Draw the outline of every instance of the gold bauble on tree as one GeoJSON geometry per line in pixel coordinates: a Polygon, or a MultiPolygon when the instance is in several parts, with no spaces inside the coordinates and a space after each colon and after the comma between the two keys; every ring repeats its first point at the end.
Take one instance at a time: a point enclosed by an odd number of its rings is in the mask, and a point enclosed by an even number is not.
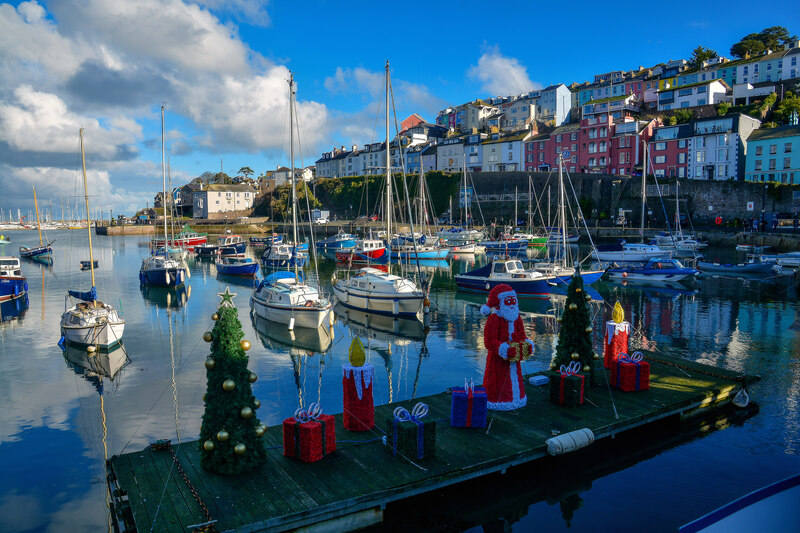
{"type": "Polygon", "coordinates": [[[214,442],[210,440],[206,440],[203,445],[204,450],[209,452],[214,450],[215,446],[214,442]]]}
{"type": "Polygon", "coordinates": [[[563,317],[560,316],[556,318],[556,320],[558,323],[562,323],[563,321],[563,317]]]}
{"type": "Polygon", "coordinates": [[[265,428],[263,425],[259,425],[255,430],[255,435],[258,437],[263,437],[263,436],[265,433],[265,428]]]}
{"type": "Polygon", "coordinates": [[[213,336],[211,332],[210,331],[206,331],[203,335],[203,340],[206,342],[210,342],[213,340],[213,336]]]}
{"type": "Polygon", "coordinates": [[[585,296],[585,300],[587,301],[591,301],[592,297],[587,293],[585,296]]]}
{"type": "Polygon", "coordinates": [[[569,306],[569,309],[572,311],[577,310],[577,304],[573,303],[572,302],[569,306]]]}
{"type": "Polygon", "coordinates": [[[550,366],[550,370],[553,371],[555,371],[557,367],[557,366],[555,362],[551,362],[550,366]]]}
{"type": "Polygon", "coordinates": [[[256,382],[258,378],[257,374],[250,372],[248,378],[248,380],[251,384],[256,382]]]}
{"type": "Polygon", "coordinates": [[[254,405],[255,409],[256,409],[260,408],[261,404],[260,400],[256,398],[255,400],[254,398],[254,405]]]}
{"type": "Polygon", "coordinates": [[[219,320],[219,314],[215,312],[216,313],[213,313],[211,317],[213,321],[215,321],[219,320]]]}
{"type": "Polygon", "coordinates": [[[245,351],[248,351],[251,347],[251,345],[250,341],[246,340],[242,340],[240,343],[241,348],[245,351]]]}
{"type": "Polygon", "coordinates": [[[241,455],[245,454],[246,452],[246,448],[245,444],[241,443],[239,443],[235,445],[234,450],[236,454],[241,455]]]}
{"type": "Polygon", "coordinates": [[[223,442],[228,440],[229,438],[229,434],[226,430],[222,430],[217,433],[217,438],[218,440],[223,442]]]}
{"type": "Polygon", "coordinates": [[[580,354],[579,356],[578,352],[573,352],[571,355],[571,359],[576,361],[580,359],[580,354]]]}
{"type": "Polygon", "coordinates": [[[240,415],[241,417],[246,419],[251,418],[253,414],[253,410],[249,407],[245,406],[240,411],[240,415]]]}
{"type": "Polygon", "coordinates": [[[593,353],[593,356],[592,356],[594,360],[599,360],[600,358],[599,354],[595,353],[593,353]]]}
{"type": "Polygon", "coordinates": [[[208,357],[205,361],[204,365],[209,370],[214,368],[215,364],[215,359],[212,357],[208,357]]]}
{"type": "Polygon", "coordinates": [[[223,388],[224,390],[229,392],[234,390],[236,386],[235,382],[230,379],[228,379],[223,382],[223,388]]]}
{"type": "Polygon", "coordinates": [[[587,326],[585,329],[585,332],[588,333],[592,333],[593,329],[591,326],[587,326]]]}
{"type": "Polygon", "coordinates": [[[582,288],[578,287],[576,287],[575,292],[579,294],[580,293],[582,292],[582,288]]]}
{"type": "Polygon", "coordinates": [[[583,372],[589,372],[590,370],[590,366],[588,365],[584,365],[583,370],[583,372]]]}

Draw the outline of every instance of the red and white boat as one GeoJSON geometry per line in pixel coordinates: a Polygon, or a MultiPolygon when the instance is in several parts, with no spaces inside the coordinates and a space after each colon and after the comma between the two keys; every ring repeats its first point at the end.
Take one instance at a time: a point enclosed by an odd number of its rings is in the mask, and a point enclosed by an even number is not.
{"type": "MultiPolygon", "coordinates": [[[[168,241],[168,246],[173,247],[179,247],[184,249],[193,250],[195,246],[201,245],[207,243],[207,235],[195,232],[187,225],[184,226],[181,232],[168,241]]],[[[151,247],[154,248],[165,247],[165,238],[154,238],[151,242],[151,247]]]]}
{"type": "Polygon", "coordinates": [[[388,251],[383,241],[375,239],[363,239],[358,241],[355,247],[350,249],[344,249],[336,251],[336,258],[338,262],[353,263],[369,263],[373,262],[380,263],[384,263],[388,261],[389,255],[388,251]]]}

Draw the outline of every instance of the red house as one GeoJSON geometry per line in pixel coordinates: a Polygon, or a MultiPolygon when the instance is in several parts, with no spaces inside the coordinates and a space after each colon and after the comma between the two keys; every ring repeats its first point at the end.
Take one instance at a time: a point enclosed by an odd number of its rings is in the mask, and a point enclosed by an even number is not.
{"type": "Polygon", "coordinates": [[[687,177],[689,143],[689,139],[693,134],[692,124],[682,124],[678,125],[657,127],[648,146],[650,164],[649,172],[659,177],[675,177],[682,178],[687,177]]]}

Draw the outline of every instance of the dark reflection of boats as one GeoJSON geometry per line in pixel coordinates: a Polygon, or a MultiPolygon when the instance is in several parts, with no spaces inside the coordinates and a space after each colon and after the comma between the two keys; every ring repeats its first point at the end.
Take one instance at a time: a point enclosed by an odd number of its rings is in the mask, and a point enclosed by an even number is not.
{"type": "Polygon", "coordinates": [[[191,294],[191,286],[183,285],[179,287],[165,287],[146,285],[141,285],[140,290],[146,302],[161,308],[178,308],[186,305],[191,294]]]}
{"type": "Polygon", "coordinates": [[[218,280],[228,285],[233,285],[250,288],[251,289],[258,285],[259,279],[256,277],[248,277],[238,276],[234,275],[222,274],[218,272],[216,276],[218,280]]]}
{"type": "Polygon", "coordinates": [[[25,261],[27,263],[39,265],[43,269],[52,271],[54,262],[52,256],[34,256],[32,257],[22,257],[25,261]]]}
{"type": "Polygon", "coordinates": [[[324,353],[331,349],[333,339],[330,330],[324,326],[314,329],[297,327],[291,332],[286,325],[270,321],[251,313],[255,330],[264,347],[275,350],[285,348],[272,345],[277,343],[306,353],[300,355],[309,355],[315,353],[324,353]]]}
{"type": "Polygon", "coordinates": [[[419,319],[399,318],[394,318],[390,316],[377,315],[349,308],[337,303],[334,307],[334,314],[352,331],[353,335],[367,338],[392,342],[402,339],[420,341],[425,339],[427,332],[423,323],[419,319]]]}
{"type": "Polygon", "coordinates": [[[123,344],[119,343],[109,350],[98,350],[90,352],[85,346],[78,346],[67,343],[64,347],[63,355],[68,365],[78,374],[83,376],[98,389],[102,388],[102,378],[110,378],[113,382],[121,370],[131,362],[123,344]]]}
{"type": "Polygon", "coordinates": [[[8,322],[21,320],[29,305],[29,300],[27,292],[23,297],[0,302],[0,322],[8,322]]]}

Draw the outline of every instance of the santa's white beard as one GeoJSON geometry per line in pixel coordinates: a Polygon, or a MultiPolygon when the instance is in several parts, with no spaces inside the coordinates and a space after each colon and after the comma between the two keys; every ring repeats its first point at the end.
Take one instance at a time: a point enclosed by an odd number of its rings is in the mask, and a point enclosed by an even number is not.
{"type": "Polygon", "coordinates": [[[519,316],[519,304],[508,305],[501,303],[499,307],[496,312],[497,315],[505,320],[510,322],[514,322],[519,316]]]}

